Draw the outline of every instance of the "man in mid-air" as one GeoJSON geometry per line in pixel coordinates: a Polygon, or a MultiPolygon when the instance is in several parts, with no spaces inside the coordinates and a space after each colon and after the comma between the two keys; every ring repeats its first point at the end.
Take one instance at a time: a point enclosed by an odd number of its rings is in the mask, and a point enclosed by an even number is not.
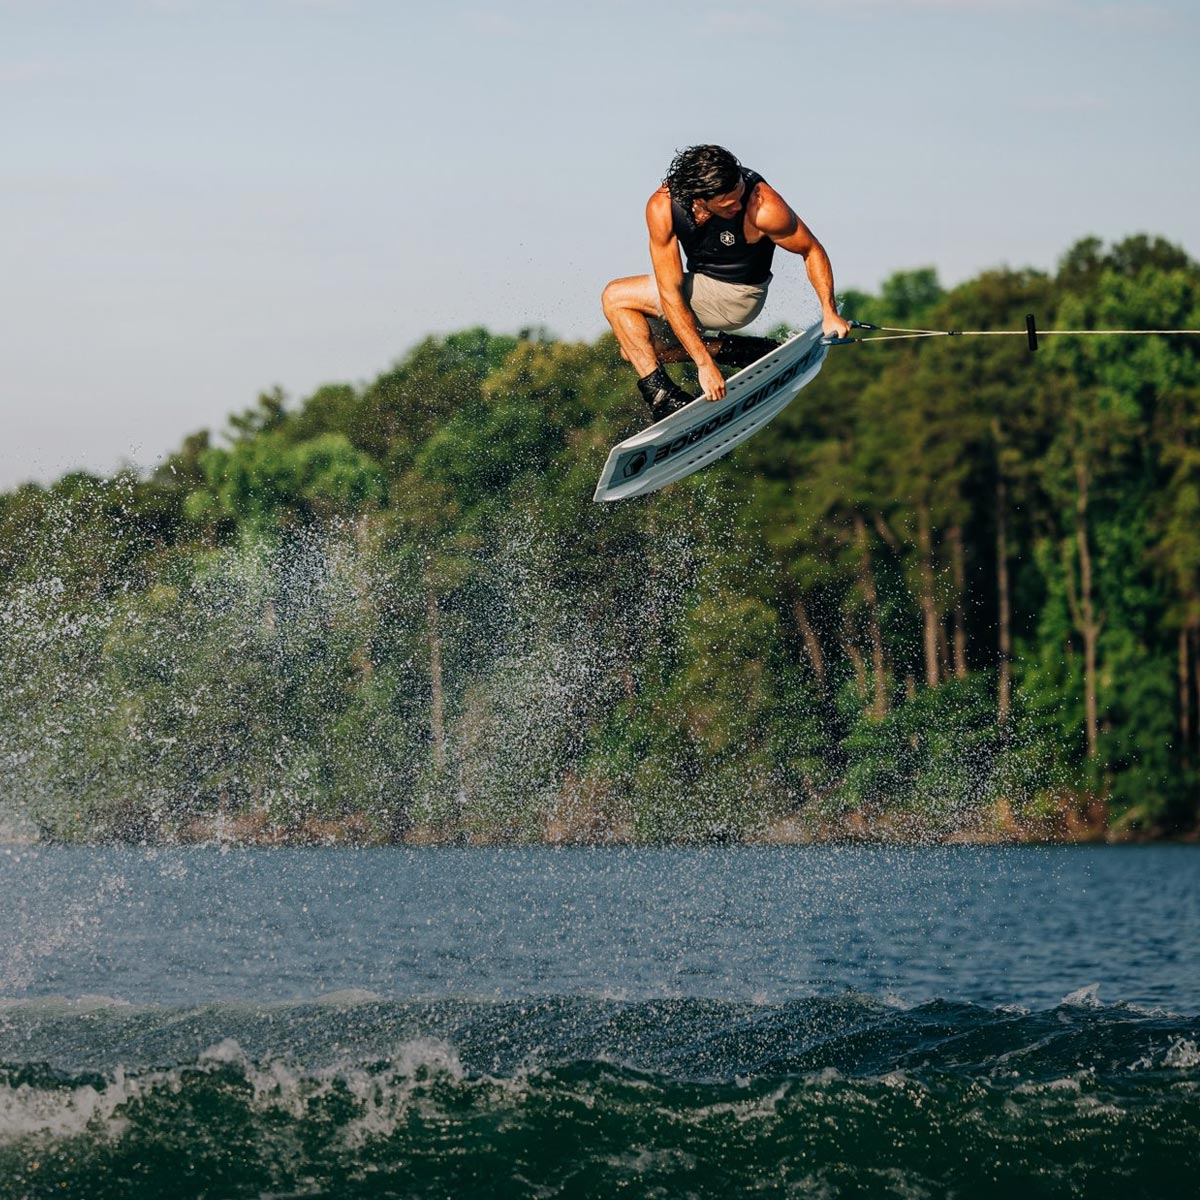
{"type": "Polygon", "coordinates": [[[831,263],[821,244],[779,194],[756,173],[743,167],[732,153],[720,146],[699,144],[676,153],[662,186],[650,197],[646,209],[653,273],[612,280],[603,291],[603,310],[620,344],[622,355],[639,372],[638,386],[656,422],[694,399],[672,381],[663,364],[691,359],[697,365],[702,393],[709,401],[723,398],[726,388],[720,365],[741,369],[778,345],[772,339],[729,336],[756,319],[765,303],[775,246],[803,256],[808,276],[821,304],[823,333],[844,338],[850,326],[836,311],[831,263]],[[687,273],[683,267],[681,249],[687,256],[687,273]]]}

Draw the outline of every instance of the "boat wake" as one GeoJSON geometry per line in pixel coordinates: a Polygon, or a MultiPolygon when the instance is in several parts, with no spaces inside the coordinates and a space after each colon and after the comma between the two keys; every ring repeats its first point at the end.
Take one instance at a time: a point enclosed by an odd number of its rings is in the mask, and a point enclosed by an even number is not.
{"type": "Polygon", "coordinates": [[[177,1186],[183,1162],[192,1191],[232,1196],[334,1192],[338,1194],[607,1196],[620,1192],[730,1196],[772,1190],[784,1194],[1043,1195],[1084,1189],[1093,1196],[1184,1195],[1200,1160],[1200,1018],[1102,1003],[1085,987],[1049,1010],[1031,1012],[941,1001],[906,1009],[857,994],[771,1005],[687,999],[634,1002],[580,997],[498,1002],[463,999],[401,1002],[355,992],[306,1003],[172,1008],[25,1000],[0,1009],[0,1195],[165,1195],[177,1186]]]}

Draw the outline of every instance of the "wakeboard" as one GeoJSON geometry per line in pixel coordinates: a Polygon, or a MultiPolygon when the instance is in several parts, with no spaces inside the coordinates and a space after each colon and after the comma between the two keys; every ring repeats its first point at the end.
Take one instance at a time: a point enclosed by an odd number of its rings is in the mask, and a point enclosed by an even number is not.
{"type": "Polygon", "coordinates": [[[726,396],[716,403],[698,397],[683,408],[620,443],[611,450],[594,493],[594,502],[614,501],[651,493],[708,465],[757,432],[780,411],[819,373],[829,347],[822,339],[822,324],[818,322],[728,379],[726,396]]]}

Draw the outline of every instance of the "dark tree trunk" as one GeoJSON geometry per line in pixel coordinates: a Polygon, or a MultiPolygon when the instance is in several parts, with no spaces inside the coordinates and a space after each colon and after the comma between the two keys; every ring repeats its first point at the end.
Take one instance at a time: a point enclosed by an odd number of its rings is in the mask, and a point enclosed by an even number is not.
{"type": "Polygon", "coordinates": [[[940,618],[936,626],[938,650],[938,657],[940,677],[943,681],[949,678],[951,674],[951,663],[949,645],[944,622],[940,618]]]}
{"type": "Polygon", "coordinates": [[[1100,625],[1094,614],[1092,568],[1087,527],[1088,481],[1085,467],[1081,461],[1076,463],[1076,474],[1079,491],[1077,503],[1076,538],[1080,562],[1080,597],[1085,647],[1085,703],[1089,756],[1094,759],[1098,751],[1097,654],[1097,648],[1100,625]]]}
{"type": "MultiPolygon", "coordinates": [[[[1195,689],[1196,713],[1197,711],[1196,746],[1198,754],[1200,756],[1200,670],[1193,670],[1192,678],[1195,689]]],[[[1200,664],[1200,624],[1194,624],[1191,629],[1191,634],[1193,649],[1193,662],[1200,664]]]]}
{"type": "Polygon", "coordinates": [[[955,678],[965,679],[968,675],[966,632],[964,611],[965,589],[965,554],[961,526],[955,523],[948,532],[948,538],[950,549],[954,591],[954,604],[952,614],[953,646],[953,658],[955,678]]]}
{"type": "Polygon", "coordinates": [[[826,690],[826,671],[824,657],[820,644],[810,620],[802,598],[797,595],[793,597],[793,614],[802,637],[809,660],[822,692],[826,690]]]}
{"type": "Polygon", "coordinates": [[[1186,769],[1190,766],[1191,752],[1191,736],[1190,707],[1191,703],[1189,630],[1185,627],[1179,631],[1178,646],[1178,687],[1181,755],[1182,766],[1186,769]]]}
{"type": "Polygon", "coordinates": [[[1006,484],[1002,475],[998,474],[996,486],[996,554],[998,618],[998,650],[999,662],[997,707],[999,724],[1006,724],[1011,710],[1011,601],[1007,541],[1006,484]]]}
{"type": "Polygon", "coordinates": [[[865,522],[860,514],[854,513],[856,543],[859,554],[859,566],[860,584],[867,607],[872,650],[872,665],[874,690],[873,715],[881,719],[887,713],[887,693],[884,649],[878,607],[878,596],[873,574],[868,537],[865,522]]]}
{"type": "Polygon", "coordinates": [[[926,684],[935,689],[940,681],[938,650],[938,630],[939,624],[934,597],[934,575],[932,557],[932,541],[929,510],[925,503],[921,503],[918,509],[918,547],[921,591],[920,600],[923,618],[923,635],[926,684]]]}
{"type": "Polygon", "coordinates": [[[858,694],[864,701],[868,693],[868,682],[865,661],[854,640],[854,633],[848,615],[844,613],[843,645],[847,655],[850,659],[854,669],[858,694]]]}
{"type": "Polygon", "coordinates": [[[1075,550],[1079,565],[1079,586],[1076,592],[1073,568],[1068,555],[1064,555],[1069,606],[1076,629],[1083,641],[1084,653],[1085,728],[1088,758],[1094,761],[1098,753],[1097,645],[1104,618],[1097,618],[1094,610],[1092,568],[1087,525],[1089,490],[1088,471],[1081,457],[1075,463],[1077,491],[1074,524],[1075,550]]]}
{"type": "Polygon", "coordinates": [[[444,769],[446,760],[445,747],[444,698],[438,604],[432,584],[426,584],[427,631],[429,644],[431,695],[430,724],[434,766],[439,772],[444,769]]]}

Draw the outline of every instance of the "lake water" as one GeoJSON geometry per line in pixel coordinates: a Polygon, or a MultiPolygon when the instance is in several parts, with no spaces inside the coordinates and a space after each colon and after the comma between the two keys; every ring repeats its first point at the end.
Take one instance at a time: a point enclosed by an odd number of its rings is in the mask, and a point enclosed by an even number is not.
{"type": "Polygon", "coordinates": [[[0,847],[0,1197],[71,1196],[1013,1196],[1194,1196],[1200,1163],[1200,850],[1191,847],[874,849],[845,847],[694,850],[358,850],[76,849],[0,847]]]}

